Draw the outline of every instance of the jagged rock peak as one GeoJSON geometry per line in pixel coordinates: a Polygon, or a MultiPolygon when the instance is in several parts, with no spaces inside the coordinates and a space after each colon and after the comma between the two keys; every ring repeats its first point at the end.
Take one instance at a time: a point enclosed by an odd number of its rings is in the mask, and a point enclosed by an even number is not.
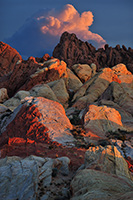
{"type": "Polygon", "coordinates": [[[91,44],[86,41],[87,42],[84,42],[77,38],[77,36],[73,33],[71,34],[67,32],[64,32],[61,36],[60,41],[55,48],[53,52],[53,56],[56,58],[63,60],[67,63],[68,67],[70,67],[75,64],[88,64],[95,63],[97,67],[97,70],[104,67],[112,67],[117,64],[122,63],[126,65],[129,71],[133,72],[133,59],[132,61],[133,55],[133,50],[129,46],[128,50],[123,44],[121,49],[120,45],[118,45],[117,44],[115,48],[110,47],[107,43],[104,48],[99,48],[98,50],[91,44]]]}

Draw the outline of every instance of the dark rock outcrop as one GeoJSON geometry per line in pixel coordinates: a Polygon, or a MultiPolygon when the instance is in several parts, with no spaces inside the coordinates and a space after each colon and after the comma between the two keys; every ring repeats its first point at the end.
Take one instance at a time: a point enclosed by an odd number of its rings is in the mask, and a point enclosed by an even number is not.
{"type": "Polygon", "coordinates": [[[115,48],[109,47],[108,43],[105,45],[105,49],[101,48],[100,47],[97,51],[93,45],[92,45],[87,42],[84,42],[78,39],[75,34],[69,34],[68,32],[64,32],[61,37],[60,41],[53,51],[53,55],[54,57],[65,61],[71,69],[72,65],[80,63],[81,64],[88,64],[95,63],[97,66],[97,70],[104,67],[112,67],[117,64],[122,63],[126,64],[127,65],[127,69],[133,73],[133,48],[132,50],[129,46],[128,50],[124,45],[120,49],[120,45],[116,45],[116,47],[115,48]]]}
{"type": "Polygon", "coordinates": [[[2,42],[0,42],[0,77],[3,77],[3,75],[8,76],[9,76],[9,75],[14,69],[17,63],[17,62],[21,62],[22,61],[22,57],[20,55],[15,49],[9,46],[9,45],[2,42]]]}
{"type": "Polygon", "coordinates": [[[50,57],[47,53],[41,59],[37,58],[31,57],[30,56],[28,60],[22,60],[22,58],[18,52],[14,49],[8,45],[2,42],[0,42],[0,88],[6,88],[8,93],[9,97],[12,97],[15,93],[21,89],[25,90],[29,90],[34,86],[38,84],[53,81],[58,79],[62,76],[66,75],[66,65],[63,61],[61,62],[57,59],[53,59],[49,61],[50,57]]]}

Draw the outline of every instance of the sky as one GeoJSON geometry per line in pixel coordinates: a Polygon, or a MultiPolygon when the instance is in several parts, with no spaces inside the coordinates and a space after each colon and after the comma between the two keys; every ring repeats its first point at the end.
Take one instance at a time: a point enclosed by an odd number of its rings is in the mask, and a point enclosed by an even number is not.
{"type": "Polygon", "coordinates": [[[123,45],[123,44],[127,47],[133,47],[133,2],[132,0],[65,0],[0,0],[0,40],[7,43],[13,47],[17,49],[20,54],[26,56],[35,56],[41,57],[45,53],[52,54],[53,49],[59,41],[60,36],[64,31],[73,32],[77,35],[79,39],[90,42],[97,48],[102,47],[106,43],[114,47],[118,44],[123,45]]]}

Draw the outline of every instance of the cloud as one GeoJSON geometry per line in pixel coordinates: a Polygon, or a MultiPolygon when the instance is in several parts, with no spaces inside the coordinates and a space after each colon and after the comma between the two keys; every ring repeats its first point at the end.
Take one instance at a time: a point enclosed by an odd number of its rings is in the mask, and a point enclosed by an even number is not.
{"type": "Polygon", "coordinates": [[[32,55],[35,56],[43,56],[39,54],[43,54],[47,52],[50,53],[58,42],[60,37],[62,33],[66,31],[70,33],[75,33],[81,40],[88,41],[95,44],[96,47],[102,47],[106,42],[101,36],[95,33],[92,33],[89,29],[89,28],[93,23],[93,17],[94,17],[91,11],[86,11],[81,14],[75,9],[73,5],[69,4],[65,5],[63,9],[59,11],[54,9],[50,10],[42,10],[37,13],[30,18],[20,29],[12,37],[8,39],[8,43],[10,44],[14,47],[22,54],[24,54],[28,56],[32,55]]]}
{"type": "Polygon", "coordinates": [[[44,20],[44,25],[42,25],[41,30],[44,34],[48,33],[52,35],[60,36],[60,34],[66,31],[77,34],[77,35],[80,39],[87,40],[93,40],[98,43],[98,45],[99,47],[107,42],[99,35],[94,33],[93,34],[90,30],[89,32],[89,25],[90,27],[93,23],[93,17],[94,17],[91,11],[88,11],[84,12],[80,15],[78,12],[72,5],[68,4],[66,6],[65,4],[63,11],[62,9],[61,13],[57,14],[54,16],[49,16],[45,18],[44,16],[41,16],[37,18],[37,20],[42,22],[43,24],[42,20],[44,20]]]}

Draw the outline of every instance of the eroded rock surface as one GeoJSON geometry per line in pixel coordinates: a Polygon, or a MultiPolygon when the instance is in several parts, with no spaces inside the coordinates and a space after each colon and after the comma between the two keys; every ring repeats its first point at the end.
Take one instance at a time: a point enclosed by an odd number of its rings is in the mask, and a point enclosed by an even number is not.
{"type": "Polygon", "coordinates": [[[104,49],[97,50],[91,45],[78,40],[74,34],[64,33],[61,39],[61,43],[55,49],[61,60],[45,55],[41,58],[30,57],[27,61],[22,60],[18,53],[7,45],[1,42],[0,49],[2,53],[0,58],[1,66],[0,88],[7,88],[6,94],[0,96],[1,101],[0,108],[0,158],[6,158],[0,160],[0,172],[1,174],[0,199],[39,199],[43,200],[64,199],[104,199],[119,200],[132,199],[132,177],[130,172],[133,172],[133,143],[132,139],[133,127],[133,111],[132,107],[133,101],[133,75],[131,74],[132,68],[132,49],[121,48],[117,45],[114,49],[106,45],[104,49]],[[75,174],[76,175],[70,186],[70,182],[75,174]],[[63,52],[58,52],[60,46],[63,52]],[[8,156],[20,156],[18,157],[6,157],[8,156]],[[68,63],[68,67],[63,60],[68,63]],[[12,61],[12,55],[15,56],[12,61]],[[126,63],[126,66],[120,62],[126,63]],[[70,164],[70,171],[68,165],[68,164],[70,164]]]}
{"type": "Polygon", "coordinates": [[[7,93],[7,89],[5,88],[1,88],[0,91],[0,103],[3,103],[4,102],[9,98],[7,93]]]}
{"type": "Polygon", "coordinates": [[[129,197],[127,198],[131,199],[133,186],[132,177],[129,171],[128,166],[125,160],[121,154],[117,149],[117,148],[112,145],[108,145],[105,147],[99,146],[95,147],[91,147],[86,151],[85,156],[85,162],[83,167],[87,169],[80,169],[75,176],[71,183],[72,193],[72,200],[81,199],[89,200],[94,198],[98,200],[106,199],[114,200],[121,199],[119,198],[120,196],[122,200],[125,197],[129,197]]]}
{"type": "Polygon", "coordinates": [[[89,65],[85,64],[76,64],[72,66],[72,70],[75,72],[78,77],[83,83],[90,79],[92,76],[92,72],[93,74],[91,67],[89,65]]]}
{"type": "Polygon", "coordinates": [[[49,59],[49,57],[46,58],[41,60],[37,59],[38,63],[34,57],[30,57],[27,61],[22,60],[22,58],[17,51],[8,45],[2,42],[0,44],[0,88],[6,88],[8,93],[9,97],[12,97],[17,91],[22,90],[29,90],[34,86],[38,84],[44,83],[52,81],[57,80],[62,77],[67,77],[66,67],[66,63],[64,61],[60,61],[57,59],[49,59]]]}
{"type": "Polygon", "coordinates": [[[64,145],[71,144],[69,145],[73,144],[74,140],[74,139],[70,131],[73,127],[69,120],[65,115],[65,111],[61,104],[41,97],[35,98],[31,97],[27,97],[24,104],[20,105],[14,112],[10,117],[2,128],[1,133],[2,131],[2,135],[0,136],[1,140],[0,144],[4,146],[4,143],[10,143],[15,142],[14,138],[17,137],[21,139],[23,140],[19,142],[24,145],[28,142],[28,138],[31,143],[40,142],[42,142],[55,141],[64,145]]]}
{"type": "Polygon", "coordinates": [[[93,169],[105,172],[109,174],[114,174],[120,177],[122,177],[120,176],[126,177],[130,179],[131,177],[128,167],[127,163],[121,154],[115,146],[108,145],[104,147],[100,146],[95,147],[91,147],[86,151],[85,156],[85,168],[93,169]]]}
{"type": "Polygon", "coordinates": [[[63,169],[66,168],[69,174],[69,165],[70,161],[69,158],[65,157],[58,158],[54,159],[48,158],[43,158],[35,156],[31,156],[24,159],[23,159],[19,157],[12,156],[14,157],[7,157],[3,159],[0,160],[0,200],[17,199],[21,200],[25,199],[26,200],[30,199],[34,200],[39,199],[50,199],[55,198],[62,192],[61,188],[65,187],[65,183],[61,182],[61,179],[63,179],[67,182],[69,182],[70,177],[64,177],[63,173],[63,169]],[[56,173],[55,175],[53,174],[55,169],[56,169],[56,173]],[[58,188],[58,184],[56,183],[60,183],[60,188],[58,188]],[[50,189],[50,184],[52,185],[50,189]]]}
{"type": "Polygon", "coordinates": [[[113,108],[110,108],[106,106],[102,106],[90,105],[87,112],[84,117],[84,127],[86,131],[86,135],[85,139],[88,140],[94,137],[96,139],[105,139],[109,132],[114,132],[118,130],[119,129],[124,130],[123,125],[121,121],[121,116],[118,111],[113,108]]]}
{"type": "Polygon", "coordinates": [[[90,104],[97,100],[99,100],[98,99],[106,89],[112,81],[120,82],[120,81],[117,75],[109,68],[104,68],[97,74],[89,80],[85,82],[83,86],[75,93],[73,98],[72,101],[76,103],[73,104],[74,107],[76,107],[81,110],[87,106],[87,104],[90,104]]]}
{"type": "Polygon", "coordinates": [[[129,199],[131,200],[132,190],[133,190],[133,186],[132,182],[128,179],[118,177],[114,175],[109,174],[104,172],[91,169],[85,169],[83,170],[82,170],[76,175],[71,183],[72,191],[73,196],[72,196],[71,200],[82,200],[80,199],[88,200],[92,199],[101,200],[108,200],[106,199],[114,200],[127,198],[128,196],[130,197],[129,199]]]}
{"type": "Polygon", "coordinates": [[[16,65],[17,64],[21,62],[22,60],[22,58],[18,52],[13,48],[7,44],[3,42],[0,42],[0,77],[4,77],[2,76],[4,75],[8,76],[14,69],[16,65]]]}
{"type": "Polygon", "coordinates": [[[128,50],[123,44],[122,49],[119,44],[118,46],[117,44],[115,48],[109,47],[109,45],[105,45],[105,49],[101,48],[97,50],[96,51],[95,47],[87,42],[84,42],[77,38],[75,34],[69,34],[68,32],[64,32],[61,37],[59,42],[55,48],[53,52],[53,56],[57,58],[65,61],[71,69],[72,65],[80,63],[81,64],[88,64],[95,63],[97,67],[97,70],[104,67],[112,67],[120,63],[123,63],[127,65],[128,70],[132,72],[133,74],[133,50],[129,46],[128,50]]]}

